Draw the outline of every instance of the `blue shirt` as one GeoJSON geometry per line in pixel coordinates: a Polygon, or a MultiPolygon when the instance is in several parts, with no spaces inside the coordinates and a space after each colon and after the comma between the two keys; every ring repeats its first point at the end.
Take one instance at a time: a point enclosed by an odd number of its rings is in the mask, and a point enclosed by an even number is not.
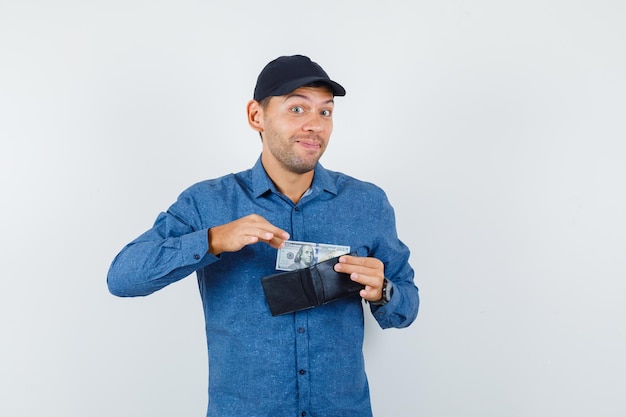
{"type": "Polygon", "coordinates": [[[183,192],[167,212],[159,214],[152,228],[127,245],[114,259],[108,274],[108,289],[117,296],[144,296],[196,272],[204,310],[209,361],[209,401],[207,417],[294,417],[298,416],[351,417],[372,416],[362,350],[364,326],[363,308],[365,304],[359,296],[336,301],[319,307],[277,317],[271,316],[260,282],[261,277],[275,273],[277,250],[263,243],[246,246],[241,251],[216,255],[208,254],[208,229],[251,214],[258,214],[289,233],[292,240],[350,246],[358,255],[376,257],[384,263],[386,277],[394,283],[393,298],[385,306],[368,305],[381,328],[408,326],[416,317],[419,304],[418,290],[413,281],[413,270],[408,262],[409,250],[397,237],[394,212],[384,192],[376,186],[317,165],[310,191],[296,204],[276,190],[259,159],[252,169],[195,184],[183,192]]]}

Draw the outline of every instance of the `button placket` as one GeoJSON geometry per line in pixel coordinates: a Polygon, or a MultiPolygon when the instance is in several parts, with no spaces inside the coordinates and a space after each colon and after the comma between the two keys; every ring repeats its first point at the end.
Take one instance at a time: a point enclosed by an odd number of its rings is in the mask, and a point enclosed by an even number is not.
{"type": "Polygon", "coordinates": [[[310,408],[310,397],[309,362],[309,352],[308,348],[309,344],[308,337],[308,317],[307,312],[296,312],[294,325],[296,346],[296,358],[295,369],[297,380],[299,407],[302,411],[310,408]]]}

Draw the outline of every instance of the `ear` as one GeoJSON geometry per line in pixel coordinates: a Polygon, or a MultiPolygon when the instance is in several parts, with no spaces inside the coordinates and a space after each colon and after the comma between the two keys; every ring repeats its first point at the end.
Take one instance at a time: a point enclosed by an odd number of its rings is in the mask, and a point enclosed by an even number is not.
{"type": "Polygon", "coordinates": [[[254,100],[250,100],[247,105],[247,115],[248,123],[252,129],[258,132],[262,132],[263,130],[262,122],[263,110],[258,101],[254,100]]]}

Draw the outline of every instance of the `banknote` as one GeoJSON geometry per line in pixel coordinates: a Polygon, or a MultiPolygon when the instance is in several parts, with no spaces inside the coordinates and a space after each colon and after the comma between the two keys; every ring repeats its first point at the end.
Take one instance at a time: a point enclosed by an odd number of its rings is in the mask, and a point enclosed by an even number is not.
{"type": "Polygon", "coordinates": [[[348,246],[296,241],[285,241],[285,247],[278,250],[276,265],[276,269],[286,271],[304,268],[337,256],[350,253],[350,247],[348,246]]]}

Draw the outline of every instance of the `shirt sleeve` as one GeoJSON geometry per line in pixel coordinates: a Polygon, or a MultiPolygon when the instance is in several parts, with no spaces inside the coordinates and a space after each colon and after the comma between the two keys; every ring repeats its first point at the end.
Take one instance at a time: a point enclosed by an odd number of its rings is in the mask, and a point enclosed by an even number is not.
{"type": "Polygon", "coordinates": [[[372,255],[382,261],[385,266],[385,277],[393,283],[393,294],[389,302],[382,306],[369,305],[372,313],[381,328],[401,328],[409,326],[417,316],[419,308],[419,293],[414,281],[414,271],[409,262],[410,252],[407,246],[397,236],[394,211],[386,197],[382,199],[383,205],[381,211],[377,244],[374,248],[372,255]]]}
{"type": "Polygon", "coordinates": [[[197,211],[192,199],[181,196],[176,203],[172,205],[168,211],[159,214],[152,228],[147,231],[125,246],[114,259],[110,267],[107,278],[107,284],[110,292],[115,295],[123,297],[142,296],[150,294],[189,275],[195,271],[217,260],[217,257],[208,253],[208,228],[200,228],[194,220],[198,218],[197,211]]]}

